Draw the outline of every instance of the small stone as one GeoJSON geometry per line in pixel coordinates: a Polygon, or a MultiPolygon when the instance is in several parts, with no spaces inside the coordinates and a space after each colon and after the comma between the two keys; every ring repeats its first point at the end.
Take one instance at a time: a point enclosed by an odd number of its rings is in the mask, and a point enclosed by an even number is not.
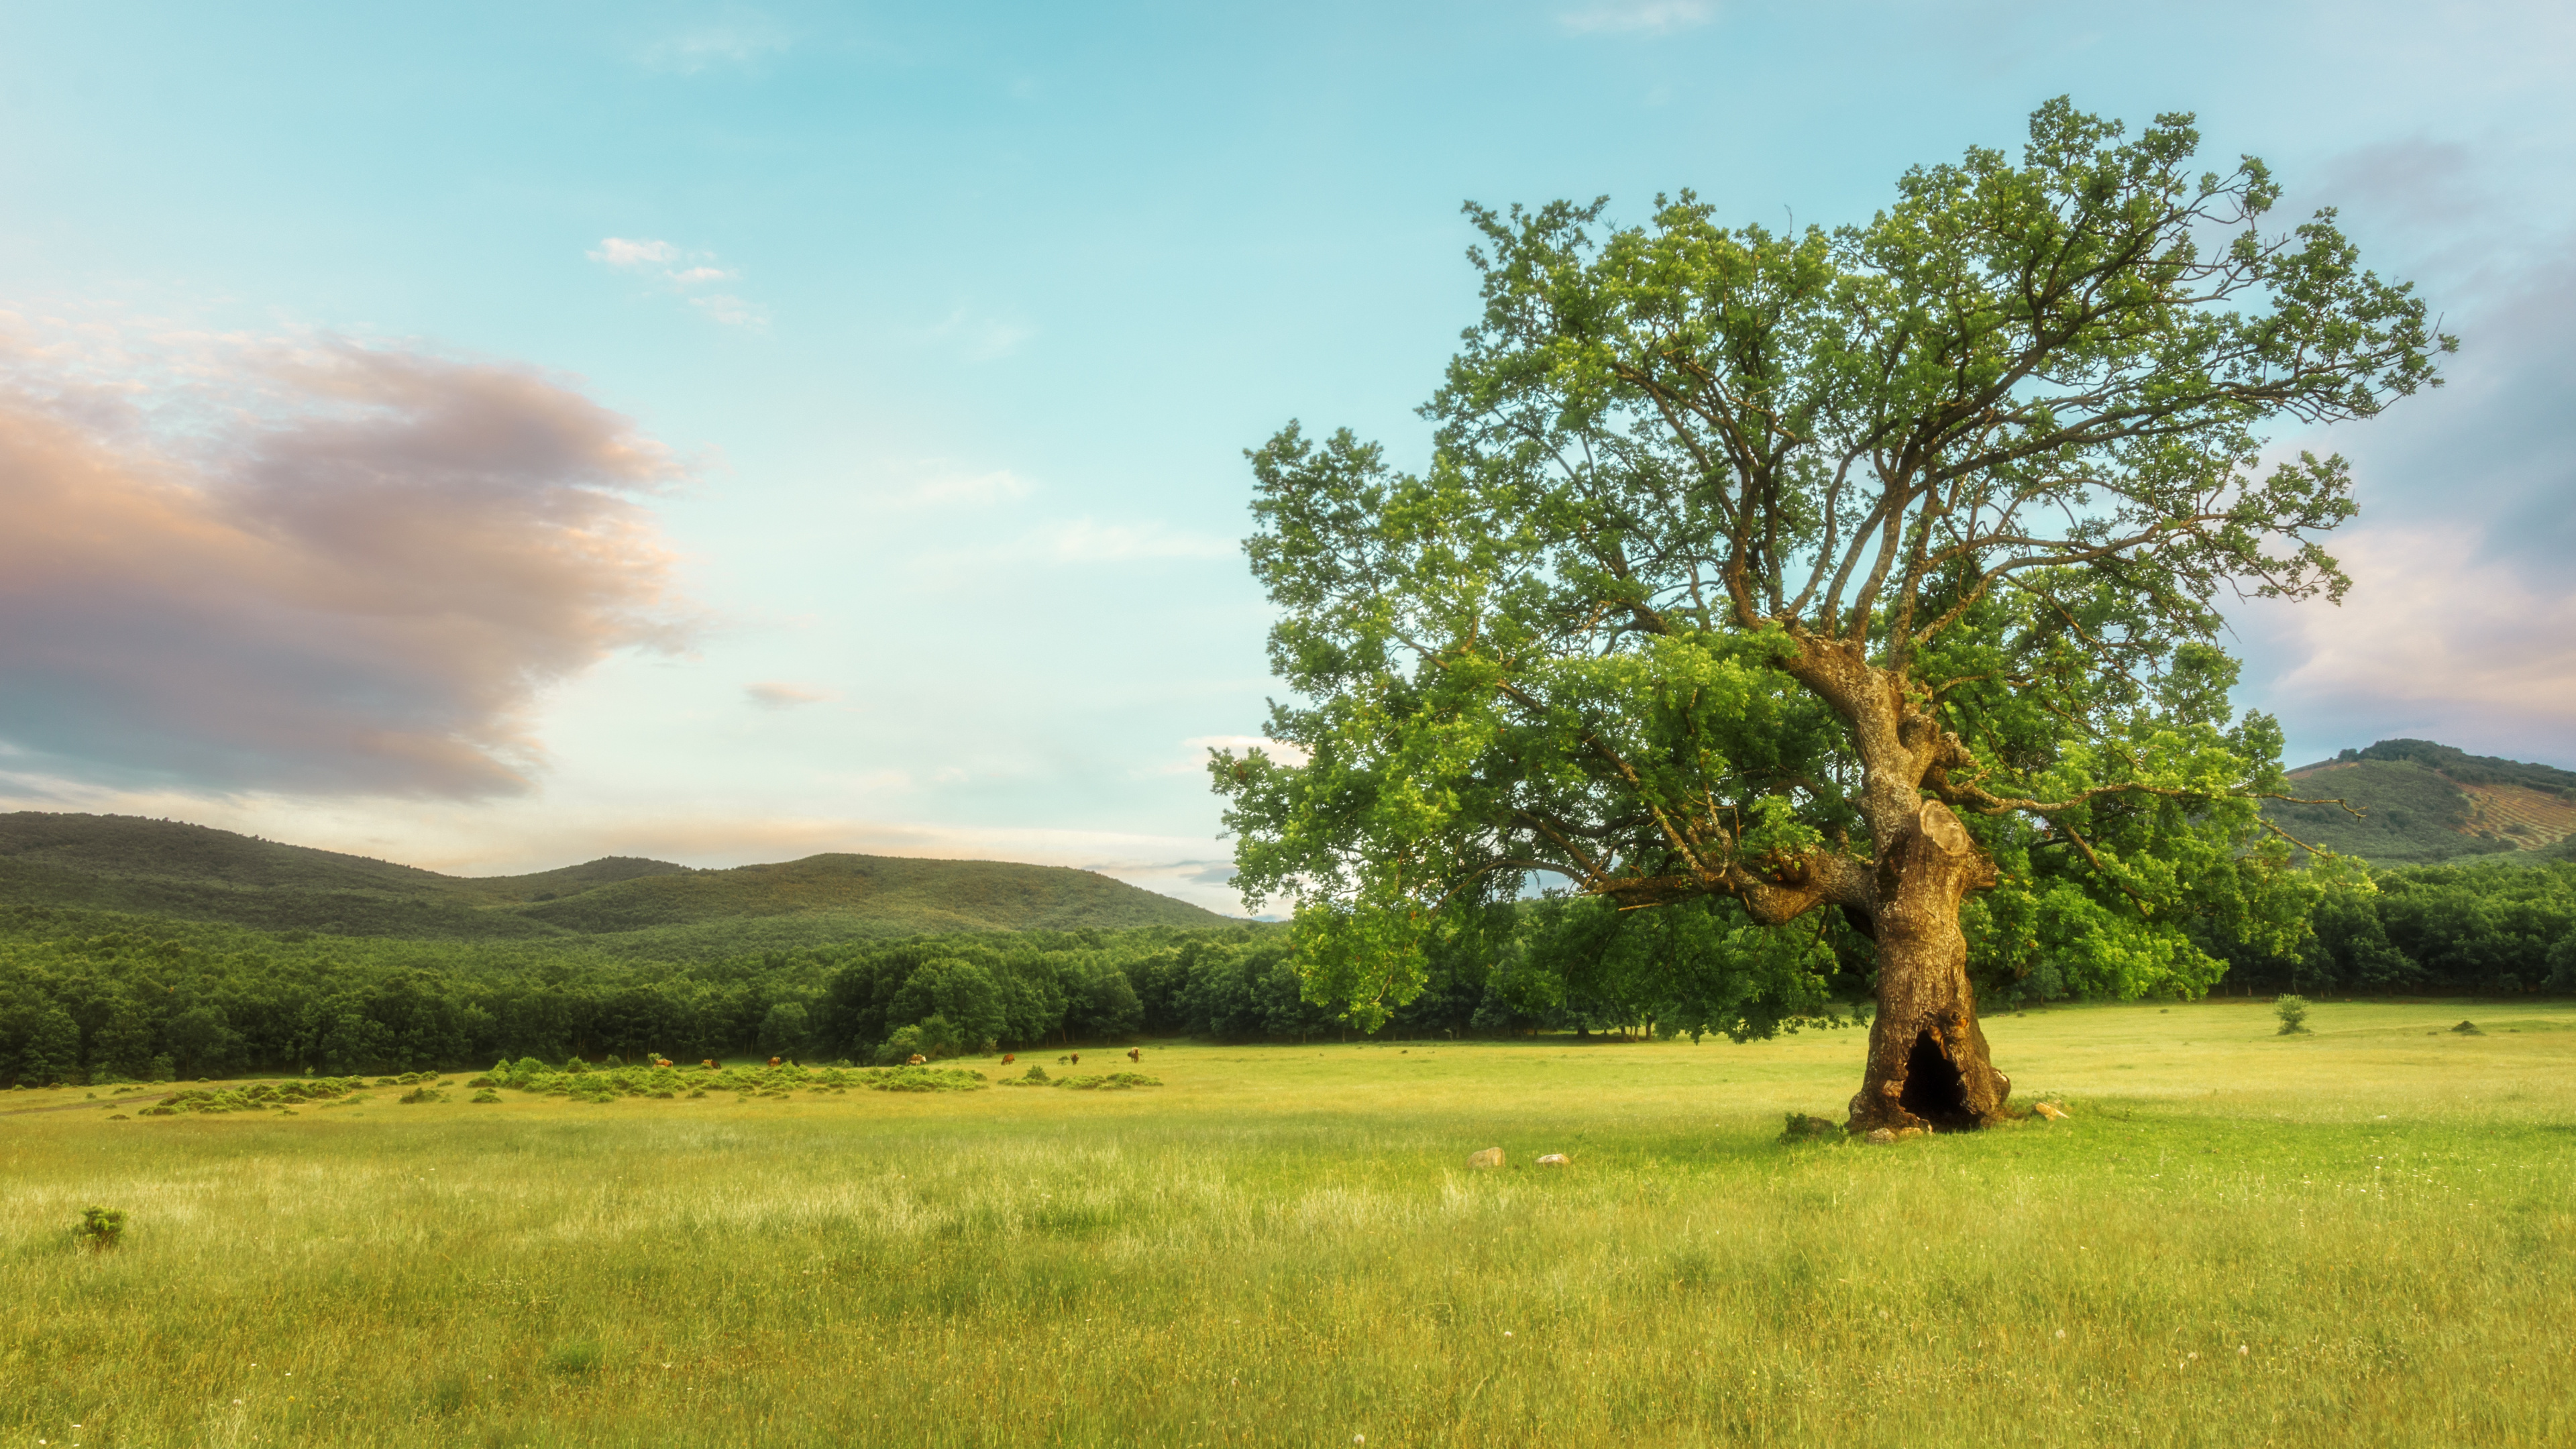
{"type": "Polygon", "coordinates": [[[2066,1119],[2071,1115],[2056,1104],[2043,1101],[2034,1104],[2034,1111],[2043,1118],[2053,1121],[2066,1119]]]}
{"type": "Polygon", "coordinates": [[[1874,1145],[1887,1145],[1897,1140],[1897,1135],[1892,1129],[1881,1127],[1872,1130],[1865,1135],[1864,1141],[1874,1145]]]}
{"type": "Polygon", "coordinates": [[[1551,1153],[1539,1157],[1536,1161],[1536,1165],[1543,1168],[1562,1168],[1570,1166],[1570,1159],[1563,1153],[1551,1153]]]}
{"type": "Polygon", "coordinates": [[[1505,1161],[1504,1151],[1499,1147],[1492,1147],[1472,1153],[1467,1162],[1472,1169],[1489,1170],[1503,1168],[1505,1161]]]}

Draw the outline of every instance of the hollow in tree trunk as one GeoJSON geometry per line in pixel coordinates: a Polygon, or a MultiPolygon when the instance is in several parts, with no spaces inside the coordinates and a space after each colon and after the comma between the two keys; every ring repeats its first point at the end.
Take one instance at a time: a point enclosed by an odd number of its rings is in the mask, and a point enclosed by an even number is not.
{"type": "Polygon", "coordinates": [[[2010,1081],[1991,1064],[1966,969],[1966,942],[1958,921],[1965,894],[1995,884],[1995,867],[1946,806],[1934,800],[1881,852],[1874,929],[1879,961],[1878,1010],[1871,1029],[1864,1085],[1851,1100],[1849,1130],[1924,1128],[1937,1131],[1969,1130],[2004,1120],[2010,1081]]]}

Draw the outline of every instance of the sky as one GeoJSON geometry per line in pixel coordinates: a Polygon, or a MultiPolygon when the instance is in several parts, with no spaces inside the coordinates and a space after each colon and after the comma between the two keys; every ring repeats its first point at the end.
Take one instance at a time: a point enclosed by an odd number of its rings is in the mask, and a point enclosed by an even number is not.
{"type": "Polygon", "coordinates": [[[2334,545],[2357,581],[2345,603],[2238,608],[2239,704],[2280,716],[2294,764],[2395,735],[2576,768],[2576,43],[2576,13],[2560,5],[2265,4],[2138,7],[1619,0],[1405,5],[100,4],[10,7],[0,84],[0,808],[158,815],[475,875],[626,853],[714,867],[842,850],[1078,865],[1222,910],[1238,910],[1204,750],[1256,738],[1267,708],[1266,605],[1242,563],[1250,480],[1242,455],[1288,421],[1353,428],[1418,463],[1426,399],[1476,302],[1462,204],[1609,196],[1618,218],[1687,187],[1743,222],[1865,221],[1907,166],[2018,143],[2029,111],[2055,95],[2130,121],[2194,111],[2212,165],[2260,154],[2287,188],[2281,220],[2333,205],[2375,270],[2414,280],[2462,343],[2446,388],[2320,435],[2273,438],[2351,457],[2363,514],[2334,545]]]}

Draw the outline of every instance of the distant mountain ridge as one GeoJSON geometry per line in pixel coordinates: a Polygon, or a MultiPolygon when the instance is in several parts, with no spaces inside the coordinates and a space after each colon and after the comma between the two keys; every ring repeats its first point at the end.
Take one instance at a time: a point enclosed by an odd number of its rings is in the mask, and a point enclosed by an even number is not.
{"type": "Polygon", "coordinates": [[[84,909],[340,935],[545,942],[607,941],[640,933],[678,934],[718,950],[737,937],[758,936],[760,946],[953,931],[1118,929],[1150,925],[1199,926],[1226,923],[1227,917],[1087,871],[1010,863],[826,854],[784,863],[709,870],[632,857],[610,857],[525,876],[459,877],[365,857],[273,842],[200,825],[135,817],[23,812],[0,815],[0,905],[84,909]]]}
{"type": "Polygon", "coordinates": [[[2309,797],[2339,799],[2361,812],[2357,816],[2334,804],[2266,803],[2266,814],[2296,839],[2378,864],[2428,864],[2474,856],[2576,859],[2576,772],[2548,765],[2475,755],[2431,740],[2387,739],[2289,772],[2296,790],[2309,797]]]}

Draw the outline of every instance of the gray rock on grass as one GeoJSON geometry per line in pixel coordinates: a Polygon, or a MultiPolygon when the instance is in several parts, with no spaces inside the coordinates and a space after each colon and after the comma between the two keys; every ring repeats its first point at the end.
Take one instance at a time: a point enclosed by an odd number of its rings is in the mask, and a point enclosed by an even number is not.
{"type": "Polygon", "coordinates": [[[1505,1163],[1504,1151],[1499,1147],[1491,1147],[1471,1154],[1467,1163],[1472,1169],[1489,1170],[1502,1168],[1505,1163]]]}

